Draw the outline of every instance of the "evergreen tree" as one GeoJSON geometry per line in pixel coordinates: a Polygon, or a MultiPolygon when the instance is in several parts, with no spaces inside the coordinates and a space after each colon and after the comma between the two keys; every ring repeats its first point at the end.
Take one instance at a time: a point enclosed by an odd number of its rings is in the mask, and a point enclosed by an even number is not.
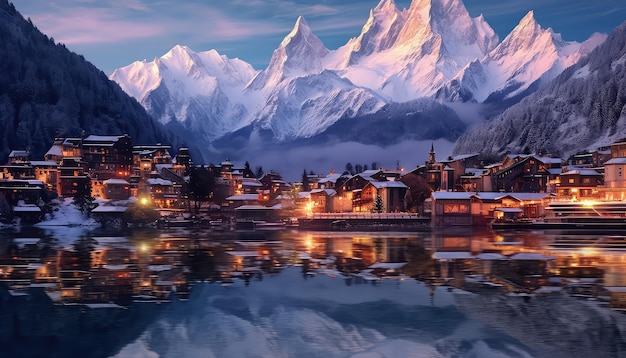
{"type": "Polygon", "coordinates": [[[360,174],[359,173],[363,172],[363,168],[362,165],[358,164],[355,165],[355,170],[356,174],[360,174]]]}
{"type": "Polygon", "coordinates": [[[215,188],[215,180],[210,170],[204,166],[196,167],[195,166],[190,168],[190,173],[189,177],[188,190],[189,198],[194,202],[194,209],[197,214],[203,202],[210,200],[213,196],[215,188]]]}
{"type": "Polygon", "coordinates": [[[128,207],[128,208],[124,213],[124,219],[127,223],[135,225],[141,227],[147,224],[153,223],[160,218],[160,213],[151,205],[143,205],[139,203],[136,203],[128,207]]]}
{"type": "Polygon", "coordinates": [[[307,174],[306,169],[303,171],[302,178],[302,191],[308,192],[309,190],[309,179],[307,174]]]}
{"type": "Polygon", "coordinates": [[[349,161],[345,166],[345,173],[346,173],[350,175],[354,175],[355,174],[353,166],[349,161]]]}
{"type": "Polygon", "coordinates": [[[73,204],[84,214],[90,217],[91,211],[99,205],[94,202],[94,198],[91,194],[92,190],[91,181],[88,177],[86,179],[79,182],[76,188],[76,192],[73,198],[73,204]]]}
{"type": "Polygon", "coordinates": [[[259,178],[263,177],[264,173],[262,166],[258,166],[257,168],[256,166],[256,173],[255,175],[257,179],[261,179],[259,178]]]}
{"type": "Polygon", "coordinates": [[[255,176],[252,170],[248,161],[246,161],[244,165],[243,176],[245,178],[252,178],[255,176]]]}
{"type": "Polygon", "coordinates": [[[372,212],[377,213],[382,213],[384,210],[384,205],[382,197],[379,195],[377,195],[375,199],[374,204],[372,210],[372,212]]]}

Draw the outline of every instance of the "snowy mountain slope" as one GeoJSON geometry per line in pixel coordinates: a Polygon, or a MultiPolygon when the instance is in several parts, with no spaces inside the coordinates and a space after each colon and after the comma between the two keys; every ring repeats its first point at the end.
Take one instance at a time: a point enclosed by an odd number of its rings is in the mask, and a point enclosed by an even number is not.
{"type": "Polygon", "coordinates": [[[458,153],[477,152],[485,152],[499,154],[527,149],[531,151],[567,155],[583,149],[593,149],[613,142],[626,136],[626,21],[612,32],[607,39],[587,56],[561,74],[548,84],[492,120],[474,128],[459,139],[454,150],[458,153]]]}
{"type": "Polygon", "coordinates": [[[518,96],[528,90],[531,85],[538,81],[548,81],[576,62],[594,48],[605,39],[604,35],[597,34],[593,36],[582,45],[576,42],[564,42],[559,34],[555,34],[551,29],[544,29],[535,21],[534,14],[531,10],[501,43],[481,60],[472,61],[457,75],[453,81],[438,92],[438,97],[450,100],[472,100],[478,102],[493,102],[518,96]]]}
{"type": "Polygon", "coordinates": [[[303,17],[298,17],[297,21],[292,30],[283,40],[273,53],[268,68],[257,75],[248,86],[248,90],[265,90],[270,91],[277,86],[283,81],[315,73],[321,72],[322,68],[321,61],[329,52],[318,37],[314,35],[307,23],[303,17]]]}
{"type": "MultiPolygon", "coordinates": [[[[257,132],[267,141],[292,141],[319,136],[340,120],[365,118],[386,128],[392,127],[395,120],[401,128],[406,119],[401,113],[383,122],[384,113],[376,114],[388,105],[413,101],[426,97],[431,101],[458,101],[514,103],[543,85],[581,58],[604,39],[598,35],[583,44],[563,41],[559,35],[544,29],[536,23],[531,11],[502,43],[483,17],[471,18],[461,0],[414,0],[408,9],[399,10],[393,0],[382,0],[372,11],[360,34],[336,50],[329,51],[301,16],[297,19],[293,28],[275,50],[267,68],[259,72],[241,60],[225,58],[214,51],[196,53],[183,46],[177,46],[164,56],[149,63],[137,62],[116,71],[111,77],[126,91],[139,100],[149,113],[176,131],[213,148],[225,138],[247,138],[257,132]]],[[[359,123],[359,127],[371,129],[373,125],[359,123]]],[[[426,129],[425,133],[442,133],[426,129]]],[[[450,117],[443,119],[453,121],[459,118],[450,117]]],[[[407,111],[416,112],[408,104],[407,111]]]]}
{"type": "Polygon", "coordinates": [[[185,46],[177,45],[163,56],[151,62],[137,62],[117,70],[111,75],[111,79],[117,82],[123,90],[137,99],[153,117],[157,118],[161,123],[166,124],[174,120],[206,139],[211,140],[227,133],[239,125],[239,121],[248,111],[248,103],[241,94],[244,86],[256,75],[256,71],[247,63],[238,59],[229,59],[213,50],[197,53],[185,46]]]}
{"type": "Polygon", "coordinates": [[[328,67],[340,71],[341,75],[358,85],[374,89],[391,101],[402,102],[425,96],[431,96],[443,85],[449,81],[471,60],[484,57],[487,52],[497,45],[498,37],[482,17],[471,19],[461,0],[431,1],[413,1],[409,9],[401,12],[397,10],[392,0],[383,0],[372,12],[359,37],[350,41],[333,56],[329,56],[328,67]]]}
{"type": "Polygon", "coordinates": [[[249,117],[248,124],[272,131],[275,138],[281,141],[301,137],[306,138],[321,132],[343,116],[353,117],[374,112],[385,104],[384,100],[368,89],[358,87],[331,71],[323,70],[322,60],[329,52],[318,38],[312,32],[304,18],[299,17],[293,29],[285,38],[274,52],[267,69],[262,71],[250,82],[245,92],[250,95],[263,96],[263,105],[249,117]]]}

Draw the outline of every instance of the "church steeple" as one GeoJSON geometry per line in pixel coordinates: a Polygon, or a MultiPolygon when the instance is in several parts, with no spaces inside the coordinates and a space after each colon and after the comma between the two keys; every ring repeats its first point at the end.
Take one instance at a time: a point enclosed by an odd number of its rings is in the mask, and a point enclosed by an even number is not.
{"type": "Polygon", "coordinates": [[[431,151],[430,149],[428,164],[434,164],[436,161],[435,157],[434,142],[432,142],[431,145],[431,151]]]}

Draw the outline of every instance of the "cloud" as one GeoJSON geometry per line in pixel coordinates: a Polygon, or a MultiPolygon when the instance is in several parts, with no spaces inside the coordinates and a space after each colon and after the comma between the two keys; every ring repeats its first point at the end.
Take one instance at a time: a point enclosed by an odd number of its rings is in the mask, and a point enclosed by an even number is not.
{"type": "Polygon", "coordinates": [[[425,162],[433,142],[437,152],[437,158],[445,158],[452,153],[453,143],[443,139],[419,141],[407,140],[387,147],[351,142],[284,148],[269,148],[267,144],[263,145],[261,140],[251,137],[249,142],[238,151],[231,150],[227,152],[218,153],[213,148],[214,157],[210,159],[217,162],[225,158],[243,162],[247,160],[253,168],[260,166],[267,172],[271,170],[278,172],[287,180],[298,180],[303,170],[312,171],[322,174],[328,174],[331,170],[337,172],[343,172],[346,163],[369,165],[373,162],[386,169],[395,169],[398,163],[409,171],[425,162]]]}
{"type": "Polygon", "coordinates": [[[158,23],[143,23],[120,18],[112,9],[99,8],[78,7],[66,9],[62,12],[39,14],[32,15],[33,22],[46,33],[54,37],[58,41],[69,45],[82,44],[117,43],[128,40],[155,36],[163,33],[165,29],[158,23]]]}

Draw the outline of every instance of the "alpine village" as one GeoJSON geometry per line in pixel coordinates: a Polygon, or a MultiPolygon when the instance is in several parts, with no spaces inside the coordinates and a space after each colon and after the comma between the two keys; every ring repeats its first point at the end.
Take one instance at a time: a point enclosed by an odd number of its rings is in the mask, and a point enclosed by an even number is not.
{"type": "MultiPolygon", "coordinates": [[[[0,114],[17,120],[0,133],[0,155],[8,160],[0,168],[0,227],[16,235],[0,244],[0,302],[5,297],[38,296],[58,304],[77,304],[84,308],[127,307],[136,302],[166,302],[188,299],[196,282],[218,282],[226,288],[241,279],[247,285],[289,267],[298,267],[304,277],[323,275],[345,279],[346,283],[376,285],[385,280],[416,280],[427,285],[433,294],[441,286],[478,293],[504,293],[522,297],[564,295],[593,300],[604,307],[620,312],[626,309],[626,282],[623,278],[605,282],[605,270],[619,268],[626,272],[626,195],[626,137],[608,145],[563,156],[527,146],[519,152],[496,156],[482,152],[437,156],[437,138],[427,138],[430,151],[409,153],[422,160],[386,168],[360,158],[328,173],[315,173],[303,163],[299,180],[286,180],[277,169],[258,163],[221,158],[212,164],[195,157],[193,148],[155,124],[137,102],[80,57],[40,33],[7,2],[0,0],[1,11],[30,42],[52,47],[65,58],[60,67],[70,70],[89,69],[89,75],[79,75],[62,90],[47,90],[58,78],[48,74],[47,85],[32,84],[28,79],[14,83],[0,75],[0,88],[11,88],[6,95],[0,93],[0,114]],[[546,246],[526,236],[537,230],[607,234],[600,240],[564,236],[546,246]],[[62,123],[58,108],[75,108],[61,96],[68,92],[77,93],[80,123],[62,123]],[[30,229],[56,228],[72,238],[59,246],[56,238],[27,236],[30,229]],[[391,233],[434,233],[418,243],[400,244],[391,233]],[[384,233],[383,238],[357,237],[344,241],[343,233],[384,233]],[[139,238],[132,243],[119,241],[119,233],[135,233],[139,238]],[[86,228],[102,234],[97,239],[74,230],[86,228]],[[288,241],[293,232],[307,237],[302,241],[288,241]],[[482,232],[494,234],[495,239],[476,239],[482,232]],[[87,91],[88,83],[101,90],[87,91]],[[452,233],[442,238],[438,232],[452,233]],[[472,239],[465,232],[477,233],[472,239]]],[[[1,56],[29,68],[28,57],[1,56]]],[[[24,320],[32,319],[25,309],[24,320]]],[[[307,24],[298,18],[298,27],[307,24]]],[[[23,73],[40,73],[35,69],[23,73]]]]}

